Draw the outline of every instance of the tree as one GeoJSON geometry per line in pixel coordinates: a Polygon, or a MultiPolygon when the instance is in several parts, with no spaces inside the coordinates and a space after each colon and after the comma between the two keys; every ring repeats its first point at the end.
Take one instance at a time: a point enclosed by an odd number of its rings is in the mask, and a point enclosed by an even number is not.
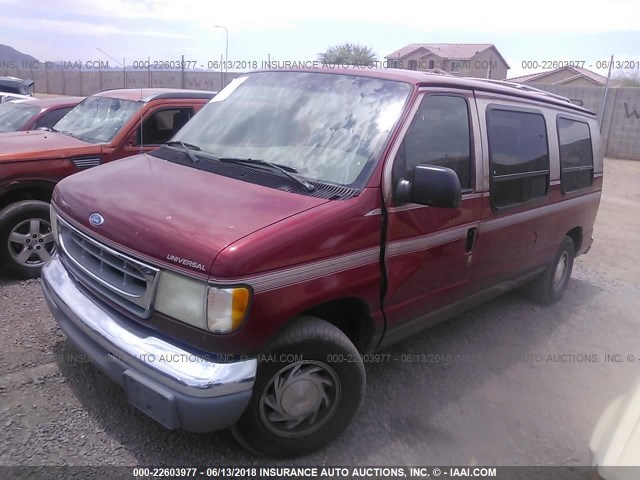
{"type": "Polygon", "coordinates": [[[619,70],[612,76],[612,80],[615,80],[617,86],[624,87],[640,87],[640,71],[624,70],[619,70]]]}
{"type": "Polygon", "coordinates": [[[330,47],[325,52],[318,55],[319,60],[328,64],[353,65],[364,65],[376,61],[376,56],[370,47],[349,43],[345,43],[330,47]]]}

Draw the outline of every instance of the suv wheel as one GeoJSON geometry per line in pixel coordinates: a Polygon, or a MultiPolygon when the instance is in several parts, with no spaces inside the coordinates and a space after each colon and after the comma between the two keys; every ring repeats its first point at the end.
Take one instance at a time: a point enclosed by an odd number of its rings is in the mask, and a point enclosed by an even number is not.
{"type": "Polygon", "coordinates": [[[575,255],[575,249],[571,237],[565,236],[557,253],[551,265],[538,277],[529,284],[529,293],[531,297],[541,303],[549,305],[555,303],[562,297],[571,276],[575,255]]]}
{"type": "Polygon", "coordinates": [[[25,279],[32,278],[39,276],[41,268],[51,257],[55,250],[55,245],[49,217],[49,204],[43,201],[27,200],[12,204],[0,211],[0,265],[14,277],[25,279]]]}
{"type": "Polygon", "coordinates": [[[246,448],[258,454],[274,457],[286,457],[306,454],[325,446],[343,432],[352,421],[362,402],[365,391],[365,370],[358,351],[346,336],[336,327],[325,321],[312,317],[301,317],[277,336],[265,353],[260,356],[258,372],[252,398],[242,417],[231,429],[236,439],[246,448]]]}

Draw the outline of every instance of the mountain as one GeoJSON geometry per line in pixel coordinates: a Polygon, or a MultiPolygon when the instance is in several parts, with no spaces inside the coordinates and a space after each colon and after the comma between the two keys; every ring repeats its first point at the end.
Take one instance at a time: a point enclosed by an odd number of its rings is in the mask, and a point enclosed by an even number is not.
{"type": "Polygon", "coordinates": [[[0,44],[0,69],[4,65],[9,65],[10,63],[14,63],[17,65],[23,65],[23,61],[27,64],[34,62],[38,62],[38,60],[32,56],[21,52],[17,50],[12,47],[6,45],[0,44]]]}

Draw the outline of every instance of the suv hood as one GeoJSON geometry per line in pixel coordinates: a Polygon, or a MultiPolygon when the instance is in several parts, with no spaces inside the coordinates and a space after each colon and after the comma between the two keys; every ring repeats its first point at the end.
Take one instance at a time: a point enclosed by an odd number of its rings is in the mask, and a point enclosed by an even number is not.
{"type": "Polygon", "coordinates": [[[28,131],[0,133],[0,162],[4,161],[27,160],[47,158],[68,158],[74,156],[100,152],[101,146],[85,142],[70,136],[48,131],[38,130],[28,131]]]}
{"type": "Polygon", "coordinates": [[[217,175],[142,154],[113,162],[66,178],[57,185],[53,199],[59,213],[91,235],[138,259],[208,276],[215,257],[226,247],[245,236],[286,218],[327,202],[327,200],[277,190],[217,175]],[[96,211],[104,217],[104,223],[97,228],[89,223],[89,216],[96,211]]]}

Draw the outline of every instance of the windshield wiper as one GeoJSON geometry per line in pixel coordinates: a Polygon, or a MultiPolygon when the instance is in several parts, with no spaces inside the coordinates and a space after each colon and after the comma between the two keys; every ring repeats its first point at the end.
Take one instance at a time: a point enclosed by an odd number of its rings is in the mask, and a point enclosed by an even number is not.
{"type": "Polygon", "coordinates": [[[57,130],[52,127],[44,126],[42,126],[35,129],[35,130],[52,132],[57,133],[64,133],[57,130]]]}
{"type": "Polygon", "coordinates": [[[165,145],[170,146],[180,146],[182,149],[189,157],[194,164],[200,162],[200,159],[194,154],[192,150],[200,151],[202,149],[196,145],[188,143],[183,142],[178,140],[172,140],[165,143],[165,145]]]}
{"type": "Polygon", "coordinates": [[[265,167],[272,171],[276,171],[279,172],[303,187],[309,192],[315,191],[316,187],[310,183],[300,179],[291,174],[299,172],[295,168],[288,166],[278,164],[259,159],[228,157],[217,158],[219,161],[257,167],[265,167]]]}
{"type": "Polygon", "coordinates": [[[67,131],[63,131],[52,129],[53,132],[62,134],[66,136],[69,136],[75,138],[79,138],[77,137],[71,133],[67,131]]]}

